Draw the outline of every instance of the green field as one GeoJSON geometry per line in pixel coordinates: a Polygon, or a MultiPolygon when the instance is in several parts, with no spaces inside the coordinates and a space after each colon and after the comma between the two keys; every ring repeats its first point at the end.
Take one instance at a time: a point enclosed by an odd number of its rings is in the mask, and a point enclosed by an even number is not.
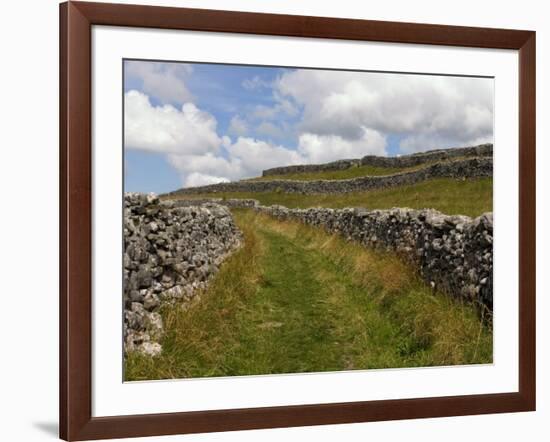
{"type": "Polygon", "coordinates": [[[492,205],[493,183],[492,178],[484,178],[465,180],[459,180],[447,178],[430,180],[412,185],[354,193],[338,194],[324,194],[306,195],[293,193],[273,192],[223,192],[193,195],[170,196],[164,198],[182,198],[186,199],[215,197],[220,198],[251,198],[259,200],[261,204],[266,205],[278,204],[291,208],[324,207],[336,208],[351,207],[364,207],[368,209],[386,209],[394,207],[407,207],[416,209],[433,208],[449,215],[460,214],[474,217],[486,212],[492,211],[492,205]]]}
{"type": "Polygon", "coordinates": [[[293,222],[281,222],[249,210],[234,210],[235,219],[244,234],[244,246],[226,261],[206,291],[191,306],[166,308],[162,310],[166,333],[162,342],[163,352],[159,357],[151,358],[134,353],[127,357],[125,380],[136,380],[341,370],[485,363],[492,362],[492,330],[471,305],[465,305],[427,287],[411,269],[394,256],[364,248],[318,229],[293,222]]]}

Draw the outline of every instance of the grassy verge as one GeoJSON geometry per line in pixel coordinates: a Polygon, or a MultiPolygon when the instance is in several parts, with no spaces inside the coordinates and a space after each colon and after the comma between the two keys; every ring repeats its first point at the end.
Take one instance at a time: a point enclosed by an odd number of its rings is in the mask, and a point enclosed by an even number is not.
{"type": "Polygon", "coordinates": [[[473,307],[459,303],[442,294],[434,293],[416,276],[415,272],[393,256],[369,250],[317,229],[294,222],[283,222],[249,211],[235,211],[235,217],[245,236],[245,246],[225,262],[219,273],[199,301],[186,308],[176,307],[163,310],[166,331],[162,355],[153,359],[134,354],[127,359],[126,380],[134,380],[343,370],[356,369],[487,363],[492,361],[492,331],[478,317],[473,307]]]}
{"type": "Polygon", "coordinates": [[[277,192],[224,192],[196,195],[183,195],[182,198],[206,198],[210,197],[225,198],[252,198],[257,199],[264,205],[280,204],[290,208],[325,207],[337,208],[348,207],[365,207],[369,209],[385,209],[395,207],[408,207],[418,209],[433,208],[447,214],[460,214],[475,217],[485,212],[492,211],[492,191],[493,185],[492,178],[485,178],[466,180],[458,180],[446,178],[427,181],[407,186],[401,186],[393,188],[343,194],[322,194],[308,195],[277,192]]]}

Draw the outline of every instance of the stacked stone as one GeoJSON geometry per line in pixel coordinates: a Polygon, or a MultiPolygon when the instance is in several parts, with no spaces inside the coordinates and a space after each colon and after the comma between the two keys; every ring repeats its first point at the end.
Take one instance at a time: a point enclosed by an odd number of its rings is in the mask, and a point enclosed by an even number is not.
{"type": "Polygon", "coordinates": [[[263,206],[257,205],[256,210],[282,220],[290,219],[326,229],[329,233],[337,233],[349,240],[355,241],[366,246],[396,252],[417,267],[422,278],[433,287],[455,297],[478,304],[492,311],[493,303],[493,220],[492,213],[486,213],[474,219],[466,216],[448,216],[434,210],[417,210],[398,208],[389,210],[343,209],[314,208],[306,209],[289,209],[282,206],[263,206]]]}
{"type": "Polygon", "coordinates": [[[242,181],[222,183],[180,189],[169,194],[173,197],[190,194],[234,192],[275,192],[309,194],[335,194],[365,191],[382,188],[388,188],[405,185],[409,185],[435,178],[449,178],[460,179],[486,177],[493,177],[493,162],[492,157],[483,157],[439,163],[418,170],[383,176],[367,176],[342,180],[315,180],[311,181],[278,179],[266,181],[242,181]]]}
{"type": "Polygon", "coordinates": [[[163,330],[162,320],[158,310],[163,303],[179,300],[185,302],[193,298],[200,289],[204,289],[225,258],[240,245],[242,238],[227,207],[214,204],[206,204],[199,206],[178,207],[172,202],[161,202],[157,196],[131,193],[125,195],[124,222],[124,332],[126,352],[137,351],[154,356],[162,351],[158,342],[163,330]]]}
{"type": "Polygon", "coordinates": [[[263,171],[262,176],[266,176],[283,175],[291,173],[315,172],[341,170],[346,169],[351,167],[362,166],[388,167],[392,168],[399,167],[411,167],[431,162],[443,161],[459,157],[477,157],[492,156],[493,152],[493,144],[483,144],[477,146],[460,148],[440,149],[400,156],[389,157],[369,155],[359,159],[352,159],[340,160],[328,163],[320,164],[315,164],[295,165],[272,168],[263,171]]]}
{"type": "Polygon", "coordinates": [[[181,207],[195,206],[199,205],[208,204],[217,204],[222,205],[229,208],[252,208],[259,204],[259,201],[254,199],[240,199],[236,198],[232,199],[212,198],[198,198],[196,199],[185,199],[173,200],[174,206],[181,207]]]}
{"type": "Polygon", "coordinates": [[[316,172],[333,171],[344,170],[353,167],[362,166],[362,158],[357,159],[347,159],[339,160],[327,163],[317,164],[311,164],[295,165],[276,167],[262,171],[262,177],[290,174],[293,173],[307,173],[316,172]]]}

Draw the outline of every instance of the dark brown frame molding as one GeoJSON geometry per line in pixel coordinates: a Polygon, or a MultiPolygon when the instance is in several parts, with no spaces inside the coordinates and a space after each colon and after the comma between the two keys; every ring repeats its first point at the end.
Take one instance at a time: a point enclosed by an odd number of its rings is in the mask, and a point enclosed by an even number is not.
{"type": "Polygon", "coordinates": [[[329,424],[526,411],[534,411],[536,406],[535,369],[535,50],[535,32],[525,31],[284,15],[98,3],[68,2],[60,5],[60,438],[67,440],[82,440],[329,424]],[[91,29],[93,25],[104,25],[339,39],[506,49],[519,51],[519,275],[519,391],[507,393],[342,403],[106,417],[92,417],[91,257],[92,245],[91,217],[92,213],[91,150],[91,29]]]}

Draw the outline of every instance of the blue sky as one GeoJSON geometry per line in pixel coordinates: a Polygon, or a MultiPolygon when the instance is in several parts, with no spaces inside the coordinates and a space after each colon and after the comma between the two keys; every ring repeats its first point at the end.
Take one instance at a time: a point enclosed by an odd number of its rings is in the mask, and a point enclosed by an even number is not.
{"type": "Polygon", "coordinates": [[[153,192],[160,193],[183,187],[233,180],[259,175],[263,169],[287,164],[318,163],[373,154],[380,155],[397,155],[435,148],[463,146],[492,141],[493,79],[316,70],[212,64],[126,61],[124,78],[125,110],[125,191],[153,192]]]}

